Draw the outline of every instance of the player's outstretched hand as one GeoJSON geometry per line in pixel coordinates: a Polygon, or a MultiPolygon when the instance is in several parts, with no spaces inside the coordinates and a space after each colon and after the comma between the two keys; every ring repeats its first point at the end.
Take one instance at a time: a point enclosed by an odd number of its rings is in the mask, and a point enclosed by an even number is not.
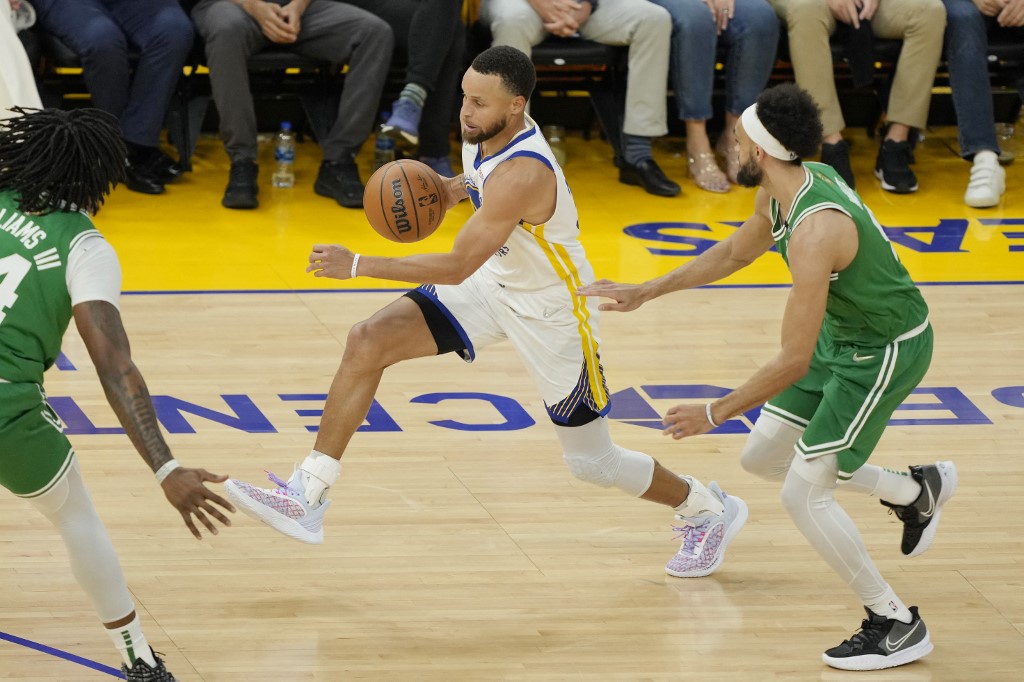
{"type": "Polygon", "coordinates": [[[212,474],[204,469],[197,469],[181,467],[171,472],[164,480],[161,485],[168,500],[180,513],[186,525],[197,539],[202,539],[201,534],[194,522],[193,515],[214,535],[218,534],[217,527],[207,515],[212,516],[225,526],[230,526],[231,522],[212,502],[234,514],[235,509],[229,502],[206,487],[205,482],[221,483],[227,480],[228,476],[212,474]]]}
{"type": "Polygon", "coordinates": [[[638,309],[645,299],[641,285],[617,283],[607,279],[603,279],[581,287],[577,291],[577,295],[588,296],[597,296],[612,299],[615,303],[601,303],[598,309],[602,311],[617,311],[626,312],[638,309]]]}
{"type": "Polygon", "coordinates": [[[669,410],[663,420],[664,429],[662,435],[668,435],[677,440],[685,437],[698,435],[709,432],[713,427],[707,420],[705,405],[680,404],[669,410]]]}
{"type": "Polygon", "coordinates": [[[308,259],[310,264],[306,267],[306,272],[311,272],[317,277],[328,277],[343,280],[353,278],[354,274],[353,262],[355,254],[343,246],[315,244],[308,259]]]}

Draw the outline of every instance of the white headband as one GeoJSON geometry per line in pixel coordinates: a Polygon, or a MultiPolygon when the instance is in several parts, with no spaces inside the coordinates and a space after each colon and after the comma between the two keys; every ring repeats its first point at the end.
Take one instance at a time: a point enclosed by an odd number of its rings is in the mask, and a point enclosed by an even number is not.
{"type": "Polygon", "coordinates": [[[799,158],[797,154],[789,150],[776,138],[768,131],[757,116],[755,103],[746,109],[741,116],[741,121],[744,129],[751,141],[762,148],[769,155],[777,159],[789,161],[799,158]]]}

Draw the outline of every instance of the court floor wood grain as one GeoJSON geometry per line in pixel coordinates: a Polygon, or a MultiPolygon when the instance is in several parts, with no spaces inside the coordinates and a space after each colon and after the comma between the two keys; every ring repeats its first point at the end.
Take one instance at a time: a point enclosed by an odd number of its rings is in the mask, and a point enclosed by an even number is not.
{"type": "MultiPolygon", "coordinates": [[[[565,468],[541,403],[510,346],[487,349],[472,366],[450,356],[417,360],[387,370],[368,423],[345,456],[322,547],[297,544],[241,515],[217,537],[193,541],[123,435],[86,432],[116,426],[80,340],[70,331],[64,351],[73,369],[51,370],[46,390],[60,404],[93,496],[120,556],[148,636],[179,680],[839,680],[857,676],[824,667],[819,654],[852,634],[864,615],[857,600],[807,544],[778,504],[778,488],[742,472],[737,460],[749,419],[730,424],[737,431],[674,442],[644,424],[699,386],[734,388],[776,352],[785,287],[707,288],[668,296],[627,315],[601,316],[602,356],[619,407],[611,427],[618,442],[745,498],[752,513],[717,574],[685,581],[664,575],[663,565],[677,548],[667,509],[575,481],[565,468]]],[[[312,427],[352,325],[399,295],[392,291],[298,291],[323,285],[303,279],[301,244],[354,238],[366,249],[385,246],[350,227],[352,212],[267,193],[257,214],[227,213],[216,204],[226,167],[209,141],[191,178],[161,198],[140,198],[119,190],[97,222],[123,254],[126,290],[152,292],[123,297],[122,307],[137,362],[158,397],[170,443],[181,462],[252,481],[269,469],[286,476],[313,444],[312,427]]],[[[913,408],[899,411],[871,461],[893,467],[953,458],[961,480],[931,550],[912,561],[899,554],[900,523],[871,497],[840,493],[881,571],[907,603],[919,605],[936,648],[919,663],[870,676],[886,680],[1013,680],[1024,657],[1024,329],[1020,283],[925,286],[936,332],[936,357],[913,408]]],[[[58,535],[26,503],[4,492],[0,496],[0,631],[113,666],[117,658],[71,574],[58,535]]],[[[569,148],[584,180],[573,191],[595,226],[589,244],[601,275],[637,280],[682,262],[633,242],[622,225],[660,220],[737,220],[749,209],[751,194],[735,191],[725,204],[685,183],[686,201],[662,203],[614,183],[598,141],[569,148]]],[[[939,218],[970,220],[967,278],[949,254],[905,251],[919,280],[1023,281],[1020,253],[1006,248],[1014,239],[979,220],[1024,218],[1019,193],[993,214],[970,213],[958,203],[963,169],[938,149],[921,157],[949,171],[922,174],[922,195],[874,207],[884,224],[935,224],[939,218]]],[[[103,680],[110,675],[0,639],[0,680],[103,680]]],[[[770,261],[743,283],[773,285],[785,280],[770,261]]],[[[667,152],[664,165],[682,175],[667,152]]]]}

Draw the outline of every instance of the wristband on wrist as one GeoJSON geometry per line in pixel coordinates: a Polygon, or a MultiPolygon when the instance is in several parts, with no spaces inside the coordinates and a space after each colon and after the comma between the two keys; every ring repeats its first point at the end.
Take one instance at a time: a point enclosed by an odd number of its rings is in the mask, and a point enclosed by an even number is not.
{"type": "Polygon", "coordinates": [[[357,273],[358,263],[360,258],[360,254],[354,254],[351,269],[350,275],[353,279],[357,277],[357,273]]]}
{"type": "Polygon", "coordinates": [[[171,459],[162,465],[154,474],[159,485],[166,479],[168,475],[176,469],[180,468],[182,466],[175,459],[171,459]]]}
{"type": "Polygon", "coordinates": [[[706,405],[706,416],[707,420],[711,425],[712,427],[716,428],[721,425],[715,422],[712,416],[712,405],[709,401],[706,405]]]}

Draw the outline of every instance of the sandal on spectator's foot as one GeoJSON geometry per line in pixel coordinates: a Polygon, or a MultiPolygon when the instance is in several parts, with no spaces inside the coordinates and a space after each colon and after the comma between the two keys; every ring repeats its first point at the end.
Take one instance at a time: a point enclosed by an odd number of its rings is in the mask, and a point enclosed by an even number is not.
{"type": "Polygon", "coordinates": [[[690,175],[701,189],[712,192],[721,193],[727,192],[730,188],[729,179],[717,165],[714,153],[710,152],[704,152],[688,159],[690,175]]]}
{"type": "Polygon", "coordinates": [[[725,138],[721,137],[715,149],[722,157],[725,163],[725,173],[730,183],[734,184],[738,184],[738,174],[741,167],[738,142],[734,141],[730,146],[724,142],[725,138]]]}

